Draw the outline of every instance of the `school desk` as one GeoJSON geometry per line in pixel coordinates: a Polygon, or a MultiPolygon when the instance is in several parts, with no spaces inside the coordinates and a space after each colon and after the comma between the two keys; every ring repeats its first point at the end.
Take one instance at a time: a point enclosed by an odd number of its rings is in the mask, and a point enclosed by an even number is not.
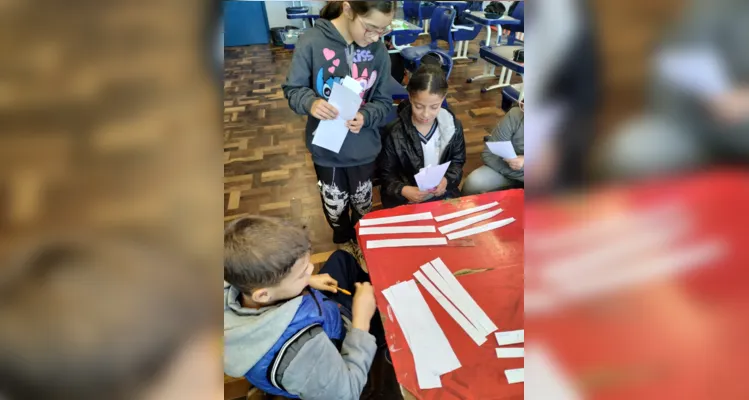
{"type": "MultiPolygon", "coordinates": [[[[490,399],[523,400],[524,383],[508,384],[503,370],[523,367],[523,358],[498,359],[495,350],[497,345],[493,332],[480,348],[449,315],[429,293],[420,288],[422,294],[460,361],[461,368],[441,376],[442,388],[420,390],[416,378],[413,357],[398,323],[394,318],[381,291],[399,282],[413,279],[413,274],[422,265],[438,257],[457,275],[460,282],[501,331],[523,329],[523,288],[524,284],[523,261],[523,220],[524,192],[520,189],[496,192],[446,201],[404,206],[369,213],[365,218],[376,218],[431,211],[436,216],[497,201],[504,211],[492,220],[514,217],[517,221],[504,227],[467,238],[473,241],[473,247],[423,247],[366,249],[366,240],[407,237],[440,237],[440,233],[426,234],[358,236],[374,288],[377,305],[384,320],[386,336],[397,378],[402,387],[418,399],[490,399]]],[[[447,222],[421,221],[393,225],[445,225],[458,219],[447,222]]]]}

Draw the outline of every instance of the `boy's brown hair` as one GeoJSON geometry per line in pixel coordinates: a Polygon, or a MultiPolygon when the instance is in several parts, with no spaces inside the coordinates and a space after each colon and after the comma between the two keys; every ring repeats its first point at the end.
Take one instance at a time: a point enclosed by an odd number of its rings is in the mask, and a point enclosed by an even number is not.
{"type": "Polygon", "coordinates": [[[309,237],[304,229],[293,224],[280,219],[257,216],[250,216],[236,220],[226,228],[224,235],[224,280],[246,294],[251,294],[255,289],[276,285],[287,275],[295,263],[309,252],[311,248],[309,237]]]}

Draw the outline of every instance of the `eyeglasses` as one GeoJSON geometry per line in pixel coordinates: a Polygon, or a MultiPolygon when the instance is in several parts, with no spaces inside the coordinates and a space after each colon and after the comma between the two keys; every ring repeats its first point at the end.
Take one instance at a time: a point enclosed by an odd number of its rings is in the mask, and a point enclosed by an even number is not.
{"type": "Polygon", "coordinates": [[[357,18],[360,22],[365,30],[365,35],[370,36],[376,36],[381,37],[386,35],[392,32],[392,27],[393,26],[389,25],[384,28],[374,28],[364,22],[361,18],[357,18]]]}

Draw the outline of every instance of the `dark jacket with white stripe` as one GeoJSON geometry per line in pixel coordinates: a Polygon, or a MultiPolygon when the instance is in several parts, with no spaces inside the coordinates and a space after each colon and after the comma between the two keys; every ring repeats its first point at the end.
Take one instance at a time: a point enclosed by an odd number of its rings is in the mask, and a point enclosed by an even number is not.
{"type": "MultiPolygon", "coordinates": [[[[409,203],[407,199],[400,194],[404,186],[417,186],[414,176],[424,167],[424,157],[421,139],[421,135],[411,121],[412,111],[410,102],[404,101],[398,107],[398,118],[385,127],[383,148],[379,161],[379,173],[382,181],[381,196],[383,205],[387,208],[409,203]]],[[[463,166],[466,160],[465,140],[462,125],[452,112],[442,107],[437,117],[437,145],[440,152],[440,164],[452,161],[445,175],[448,183],[446,193],[447,197],[460,197],[459,187],[463,174],[463,166]]]]}
{"type": "Polygon", "coordinates": [[[241,294],[237,289],[225,283],[224,290],[224,372],[231,377],[244,377],[255,386],[267,393],[293,398],[328,400],[337,399],[355,399],[359,397],[367,381],[368,375],[377,347],[375,339],[370,333],[351,328],[349,310],[340,310],[338,304],[328,299],[318,291],[310,289],[308,293],[279,304],[258,309],[243,308],[240,301],[241,294]]]}

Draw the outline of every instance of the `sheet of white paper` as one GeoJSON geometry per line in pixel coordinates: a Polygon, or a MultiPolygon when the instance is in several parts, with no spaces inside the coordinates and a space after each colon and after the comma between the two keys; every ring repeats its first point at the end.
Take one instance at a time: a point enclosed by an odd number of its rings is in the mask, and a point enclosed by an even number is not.
{"type": "Polygon", "coordinates": [[[433,189],[439,185],[447,170],[451,162],[447,162],[436,166],[428,166],[414,176],[420,191],[425,191],[433,189]]]}
{"type": "Polygon", "coordinates": [[[443,234],[446,234],[463,228],[474,224],[482,221],[490,219],[497,215],[503,211],[503,209],[499,209],[495,210],[470,217],[450,224],[441,226],[437,229],[443,234]]]}
{"type": "Polygon", "coordinates": [[[497,340],[498,346],[502,346],[523,343],[524,341],[524,330],[513,330],[515,331],[496,332],[495,335],[497,340]]]}
{"type": "Polygon", "coordinates": [[[363,89],[363,88],[360,83],[356,81],[356,80],[349,76],[346,76],[341,82],[342,85],[357,94],[360,94],[363,89]]]}
{"type": "Polygon", "coordinates": [[[515,221],[515,218],[509,218],[495,221],[479,226],[455,232],[450,233],[446,236],[449,240],[453,240],[489,231],[505,226],[515,221]]]}
{"type": "Polygon", "coordinates": [[[484,329],[483,333],[486,335],[498,329],[488,316],[470,295],[440,258],[438,258],[430,262],[434,268],[447,283],[450,287],[453,298],[450,299],[461,311],[470,310],[470,314],[476,315],[478,324],[484,329]]]}
{"type": "Polygon", "coordinates": [[[538,345],[530,346],[528,346],[528,356],[524,358],[524,365],[529,367],[533,372],[533,384],[526,388],[524,392],[524,400],[546,400],[550,399],[559,400],[583,400],[584,396],[578,392],[579,388],[577,388],[559,365],[557,361],[550,352],[543,347],[538,345]]]}
{"type": "Polygon", "coordinates": [[[724,61],[716,51],[710,48],[703,46],[699,47],[672,49],[663,51],[657,59],[659,73],[664,80],[683,89],[698,95],[711,97],[725,93],[730,90],[731,84],[724,61]]]}
{"type": "Polygon", "coordinates": [[[374,240],[367,241],[367,249],[383,248],[402,247],[436,246],[447,246],[447,239],[443,237],[438,238],[418,238],[396,239],[374,240]]]}
{"type": "Polygon", "coordinates": [[[486,144],[491,152],[496,155],[504,159],[513,159],[518,157],[511,142],[509,141],[500,141],[498,142],[487,142],[486,144]]]}
{"type": "Polygon", "coordinates": [[[430,293],[453,319],[458,323],[477,345],[481,346],[487,340],[485,336],[482,336],[475,326],[470,323],[462,313],[431,283],[420,271],[416,271],[414,275],[419,283],[430,293]]]}
{"type": "Polygon", "coordinates": [[[455,370],[461,366],[459,361],[443,332],[433,315],[414,280],[404,281],[382,291],[388,301],[405,336],[414,358],[417,377],[420,388],[424,389],[441,387],[439,375],[455,370]]]}
{"type": "Polygon", "coordinates": [[[496,348],[497,358],[524,358],[524,348],[516,347],[510,347],[508,348],[496,348]]]}
{"type": "Polygon", "coordinates": [[[359,109],[361,102],[359,94],[338,83],[334,83],[328,102],[336,108],[339,112],[338,117],[333,120],[324,120],[320,122],[314,134],[312,144],[325,148],[336,153],[338,153],[349,131],[345,126],[345,122],[354,118],[359,109]]]}
{"type": "Polygon", "coordinates": [[[505,374],[509,383],[511,384],[524,382],[524,368],[518,368],[520,369],[515,369],[505,370],[505,374]]]}
{"type": "Polygon", "coordinates": [[[444,215],[438,216],[434,218],[437,222],[441,222],[452,219],[457,218],[477,212],[486,210],[491,208],[499,204],[498,202],[493,202],[488,204],[467,209],[444,215]]]}
{"type": "Polygon", "coordinates": [[[407,308],[402,305],[407,303],[402,297],[400,287],[406,282],[402,282],[387,289],[382,291],[400,325],[407,343],[411,350],[415,366],[418,384],[423,389],[428,389],[441,387],[441,382],[439,376],[431,367],[428,362],[424,357],[423,347],[419,342],[418,334],[414,331],[416,323],[415,318],[407,308]]]}
{"type": "Polygon", "coordinates": [[[400,233],[404,234],[411,233],[436,233],[436,228],[432,225],[424,225],[422,226],[397,226],[375,227],[363,227],[359,229],[359,235],[367,235],[390,234],[396,234],[400,233]]]}
{"type": "Polygon", "coordinates": [[[400,223],[405,222],[409,222],[423,220],[433,220],[433,216],[430,211],[425,213],[411,214],[390,217],[374,218],[365,218],[360,220],[359,224],[361,227],[400,223]]]}

